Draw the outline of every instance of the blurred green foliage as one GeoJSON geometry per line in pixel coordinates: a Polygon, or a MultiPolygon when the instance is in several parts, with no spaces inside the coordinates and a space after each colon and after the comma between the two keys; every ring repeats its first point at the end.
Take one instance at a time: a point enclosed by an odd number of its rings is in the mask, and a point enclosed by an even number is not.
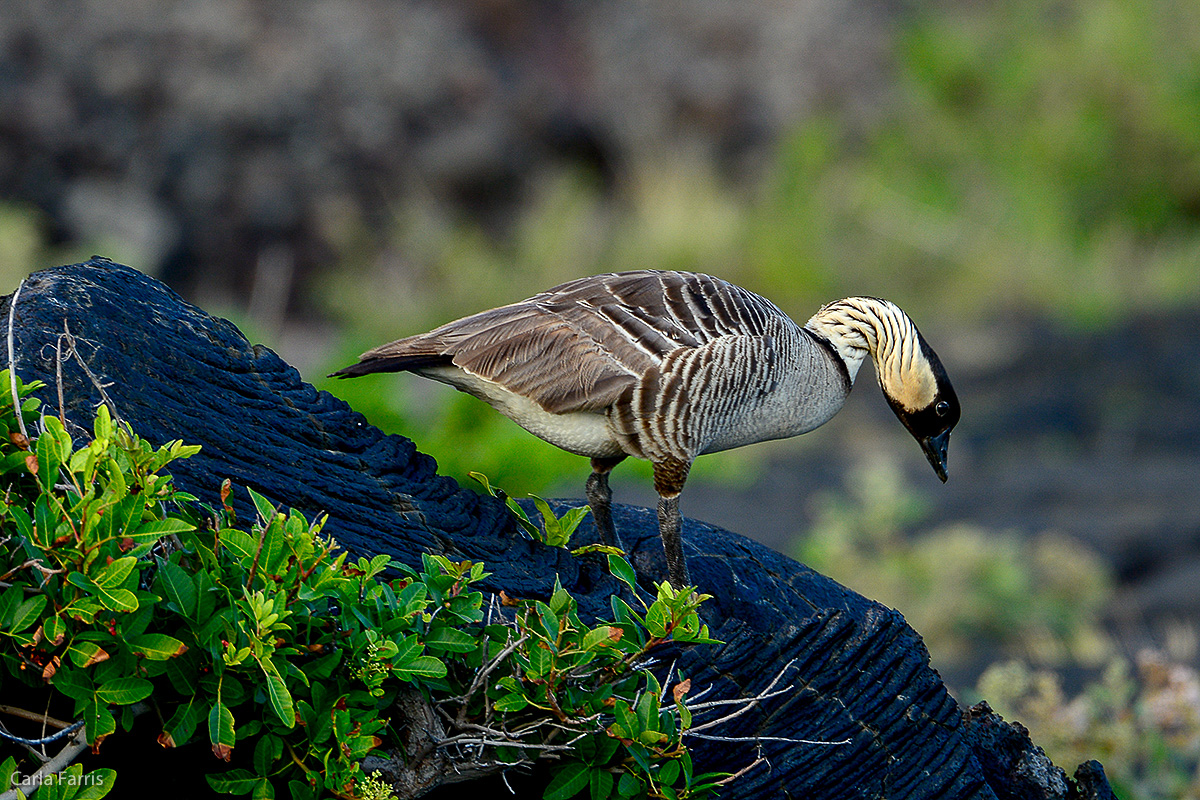
{"type": "Polygon", "coordinates": [[[15,289],[17,283],[34,269],[44,265],[40,263],[45,248],[44,235],[41,229],[41,215],[31,206],[22,203],[0,202],[0,292],[7,293],[15,289]]]}
{"type": "Polygon", "coordinates": [[[817,499],[817,520],[801,537],[796,557],[811,567],[884,604],[898,609],[926,641],[933,663],[943,668],[977,667],[999,657],[1020,658],[1044,665],[1096,665],[1109,656],[1112,647],[1102,625],[1102,612],[1112,596],[1111,579],[1101,559],[1081,545],[1049,532],[1030,539],[963,523],[921,530],[922,505],[896,466],[882,460],[860,467],[850,476],[848,496],[830,494],[817,499]]]}

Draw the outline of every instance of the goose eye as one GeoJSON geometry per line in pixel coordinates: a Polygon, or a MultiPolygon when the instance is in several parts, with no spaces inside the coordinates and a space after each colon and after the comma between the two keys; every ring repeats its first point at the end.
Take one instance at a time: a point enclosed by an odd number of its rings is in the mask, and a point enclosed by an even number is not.
{"type": "Polygon", "coordinates": [[[944,416],[949,412],[950,406],[948,402],[943,400],[937,403],[934,408],[935,412],[939,417],[944,416]]]}

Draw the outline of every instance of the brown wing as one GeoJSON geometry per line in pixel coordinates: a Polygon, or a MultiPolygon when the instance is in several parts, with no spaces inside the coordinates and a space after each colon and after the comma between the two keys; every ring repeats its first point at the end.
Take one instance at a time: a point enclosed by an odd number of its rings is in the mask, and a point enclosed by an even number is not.
{"type": "Polygon", "coordinates": [[[693,348],[724,335],[761,335],[768,318],[783,313],[759,296],[721,280],[704,275],[675,272],[641,271],[596,276],[568,282],[523,301],[456,320],[429,332],[390,343],[363,354],[359,363],[333,374],[344,377],[382,371],[414,370],[449,363],[536,401],[549,412],[558,413],[606,408],[650,369],[660,365],[667,354],[680,348],[693,348]]]}

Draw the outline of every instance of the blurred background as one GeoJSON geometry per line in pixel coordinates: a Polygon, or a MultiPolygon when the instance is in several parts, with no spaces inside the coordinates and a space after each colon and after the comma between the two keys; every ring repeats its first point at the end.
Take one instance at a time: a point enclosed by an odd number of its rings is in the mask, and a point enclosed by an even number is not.
{"type": "MultiPolygon", "coordinates": [[[[1123,798],[1200,797],[1200,678],[1196,675],[1200,573],[1200,5],[1190,0],[740,0],[171,0],[0,0],[0,292],[10,292],[28,271],[101,254],[160,277],[205,310],[226,316],[388,431],[406,434],[464,484],[475,469],[512,493],[581,498],[587,462],[543,444],[472,399],[406,375],[332,383],[322,377],[369,347],[587,274],[644,267],[708,271],[765,295],[801,322],[828,301],[853,293],[889,297],[908,311],[947,364],[965,411],[950,448],[950,482],[942,487],[865,372],[845,411],[814,434],[700,459],[683,501],[684,513],[755,538],[902,612],[927,641],[936,667],[963,703],[985,697],[1007,717],[1021,720],[1059,764],[1102,759],[1123,798]]],[[[647,469],[626,462],[613,478],[618,502],[653,503],[647,469]]]]}

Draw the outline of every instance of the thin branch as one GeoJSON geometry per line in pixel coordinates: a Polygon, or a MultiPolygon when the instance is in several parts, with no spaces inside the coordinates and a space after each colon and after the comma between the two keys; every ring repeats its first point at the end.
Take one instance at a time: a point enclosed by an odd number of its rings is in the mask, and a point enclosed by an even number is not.
{"type": "Polygon", "coordinates": [[[813,740],[784,737],[762,736],[728,737],[705,734],[696,734],[686,730],[683,735],[710,741],[737,742],[782,742],[794,744],[823,745],[844,745],[853,742],[851,738],[836,741],[826,740],[813,740]]]}
{"type": "MultiPolygon", "coordinates": [[[[106,393],[106,388],[113,385],[113,382],[103,383],[90,368],[81,354],[78,350],[77,344],[80,340],[70,332],[68,321],[64,318],[64,332],[58,335],[56,343],[56,352],[61,353],[61,345],[64,340],[67,346],[65,355],[60,356],[60,363],[59,379],[61,382],[61,362],[74,358],[100,396],[102,403],[108,406],[114,421],[119,423],[124,421],[111,397],[106,393]]],[[[83,339],[84,341],[96,346],[91,340],[83,339]]],[[[62,391],[61,384],[58,391],[62,391]]]]}
{"type": "MultiPolygon", "coordinates": [[[[56,356],[55,360],[56,374],[56,383],[59,412],[59,420],[66,426],[65,404],[62,366],[64,361],[62,349],[63,337],[59,336],[56,340],[56,356]]],[[[67,322],[64,319],[64,328],[67,322]]]]}
{"type": "MultiPolygon", "coordinates": [[[[502,739],[497,740],[466,737],[465,734],[442,740],[438,743],[439,747],[455,744],[462,745],[475,745],[495,747],[510,747],[519,749],[536,750],[544,752],[556,752],[570,750],[570,746],[565,744],[557,745],[533,743],[523,743],[502,739]]],[[[1,796],[0,800],[5,800],[1,796]]]]}
{"type": "Polygon", "coordinates": [[[461,725],[465,720],[468,702],[483,680],[514,651],[530,637],[526,634],[517,639],[512,641],[502,649],[492,661],[478,671],[466,693],[462,698],[460,711],[455,723],[461,725]]]}
{"type": "Polygon", "coordinates": [[[44,764],[35,772],[27,777],[10,790],[0,795],[0,800],[15,800],[19,797],[18,792],[23,796],[28,797],[44,783],[50,775],[54,775],[60,772],[70,765],[87,747],[86,732],[81,729],[76,734],[72,740],[53,758],[44,764]]]}
{"type": "Polygon", "coordinates": [[[29,739],[12,734],[0,724],[0,737],[9,741],[29,747],[39,747],[59,740],[79,730],[84,724],[84,720],[80,720],[53,734],[36,739],[29,739]]]}
{"type": "Polygon", "coordinates": [[[8,362],[10,385],[17,422],[22,435],[28,440],[28,433],[23,418],[17,387],[17,377],[15,367],[14,329],[15,311],[19,297],[25,282],[24,278],[19,284],[11,299],[8,321],[7,338],[8,362]]]}
{"type": "MultiPolygon", "coordinates": [[[[762,701],[771,697],[791,691],[794,687],[788,686],[776,692],[772,691],[795,662],[794,658],[786,664],[777,674],[768,686],[757,695],[739,702],[745,702],[744,706],[732,713],[689,729],[685,734],[693,734],[730,721],[759,705],[762,701]]],[[[727,701],[712,701],[707,705],[727,704],[727,701]]]]}
{"type": "Polygon", "coordinates": [[[0,705],[0,714],[7,714],[7,715],[32,721],[39,722],[61,729],[71,726],[73,723],[68,722],[47,716],[47,715],[13,706],[5,705],[0,705]]]}
{"type": "MultiPolygon", "coordinates": [[[[738,698],[709,701],[702,703],[694,704],[688,703],[687,707],[694,713],[712,708],[732,705],[736,706],[768,699],[785,694],[794,689],[794,685],[789,685],[780,689],[758,695],[752,698],[738,698]]],[[[673,709],[674,705],[664,706],[664,709],[673,709]]],[[[711,686],[702,691],[706,694],[711,686]]]]}
{"type": "Polygon", "coordinates": [[[730,783],[744,775],[752,769],[760,764],[767,762],[766,758],[760,755],[755,760],[745,767],[738,771],[717,782],[717,785],[726,785],[730,783]]]}

